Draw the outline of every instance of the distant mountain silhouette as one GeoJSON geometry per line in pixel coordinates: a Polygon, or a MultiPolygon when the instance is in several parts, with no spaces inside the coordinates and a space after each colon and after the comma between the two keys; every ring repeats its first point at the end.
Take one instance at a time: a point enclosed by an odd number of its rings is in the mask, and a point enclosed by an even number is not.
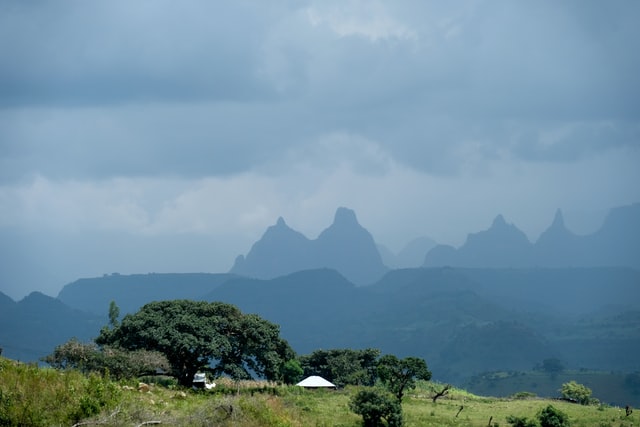
{"type": "Polygon", "coordinates": [[[635,320],[640,314],[634,302],[640,298],[640,271],[627,268],[560,268],[476,269],[443,267],[392,270],[371,286],[357,286],[333,269],[306,270],[267,280],[224,274],[192,274],[113,275],[77,281],[65,288],[61,295],[76,308],[92,311],[98,310],[98,315],[84,313],[69,307],[61,300],[34,293],[18,303],[0,295],[0,344],[7,356],[27,361],[36,361],[73,336],[86,340],[96,336],[107,322],[108,302],[113,299],[122,307],[140,305],[161,298],[187,298],[195,300],[222,301],[235,304],[244,312],[257,314],[279,325],[283,336],[300,355],[322,348],[378,348],[384,353],[425,358],[438,380],[457,381],[487,370],[527,370],[547,357],[561,357],[575,367],[637,371],[637,355],[640,350],[640,333],[635,320]],[[601,349],[604,336],[607,348],[616,349],[609,354],[601,349]]]}
{"type": "Polygon", "coordinates": [[[449,246],[438,245],[428,253],[425,262],[425,266],[447,265],[452,266],[496,268],[511,268],[528,266],[530,262],[532,246],[525,234],[512,224],[507,224],[502,215],[498,215],[494,220],[491,227],[487,230],[469,234],[465,243],[462,247],[456,250],[449,246]]]}
{"type": "Polygon", "coordinates": [[[394,268],[414,268],[422,266],[424,262],[426,254],[437,245],[437,242],[427,237],[420,237],[410,241],[402,250],[396,254],[383,245],[378,245],[378,250],[382,258],[383,262],[387,267],[394,268]]]}
{"type": "Polygon", "coordinates": [[[119,308],[121,314],[134,313],[143,305],[151,301],[179,299],[198,299],[224,282],[236,276],[228,274],[188,273],[178,273],[160,274],[153,273],[149,274],[124,275],[112,274],[97,278],[80,279],[65,286],[58,295],[58,300],[73,308],[103,316],[107,315],[110,303],[113,300],[119,308]]]}
{"type": "Polygon", "coordinates": [[[15,302],[4,294],[0,295],[0,345],[3,349],[3,356],[25,361],[36,361],[40,358],[52,352],[55,346],[75,337],[81,340],[88,340],[96,336],[101,326],[106,324],[106,318],[89,314],[69,307],[58,300],[38,292],[33,292],[19,302],[15,302]]]}
{"type": "Polygon", "coordinates": [[[512,224],[507,224],[502,216],[498,215],[488,230],[469,234],[466,241],[460,248],[444,245],[438,245],[428,252],[424,262],[425,267],[447,266],[489,268],[556,267],[582,267],[625,266],[640,269],[640,202],[632,205],[612,209],[599,230],[589,235],[583,236],[576,235],[567,229],[564,223],[562,212],[558,210],[550,227],[545,230],[534,244],[529,241],[524,233],[512,224]]]}
{"type": "Polygon", "coordinates": [[[354,211],[342,207],[337,209],[333,224],[322,232],[316,240],[310,240],[300,233],[288,227],[283,219],[279,218],[276,225],[269,227],[260,240],[255,243],[247,255],[237,257],[230,273],[262,279],[270,279],[295,272],[309,269],[328,268],[335,269],[355,284],[361,285],[372,283],[381,277],[388,270],[383,263],[371,234],[359,224],[354,211]]]}

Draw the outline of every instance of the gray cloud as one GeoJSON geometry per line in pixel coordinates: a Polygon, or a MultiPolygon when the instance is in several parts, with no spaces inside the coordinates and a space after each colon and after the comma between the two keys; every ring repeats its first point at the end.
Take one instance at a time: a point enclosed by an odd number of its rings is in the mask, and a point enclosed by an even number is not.
{"type": "MultiPolygon", "coordinates": [[[[401,162],[434,173],[456,173],[456,154],[466,144],[480,145],[489,157],[513,147],[523,159],[534,161],[545,158],[535,141],[522,136],[522,128],[544,133],[558,132],[569,124],[590,121],[607,122],[614,144],[637,144],[637,138],[617,138],[628,133],[628,120],[637,123],[640,106],[638,38],[634,16],[640,16],[639,6],[632,2],[614,2],[604,7],[597,3],[560,3],[464,2],[445,6],[434,2],[364,3],[356,1],[299,4],[236,2],[232,5],[194,1],[177,4],[170,2],[68,2],[62,7],[52,2],[7,2],[3,4],[0,79],[0,119],[5,140],[3,150],[29,152],[27,157],[11,155],[5,176],[37,171],[58,176],[107,176],[168,173],[202,176],[250,170],[304,141],[332,132],[351,132],[378,141],[401,162]]],[[[592,149],[610,149],[609,143],[589,144],[592,149]]],[[[555,158],[572,160],[568,152],[555,158]]]]}
{"type": "MultiPolygon", "coordinates": [[[[247,245],[282,214],[291,225],[312,236],[326,226],[338,205],[356,209],[360,221],[385,242],[396,244],[425,233],[451,244],[487,225],[500,212],[532,235],[539,233],[559,206],[573,212],[598,211],[638,200],[640,152],[640,3],[632,1],[546,1],[526,2],[498,1],[239,1],[228,3],[203,1],[8,1],[0,2],[0,225],[15,235],[29,235],[22,248],[36,245],[38,230],[72,230],[85,233],[121,232],[139,237],[192,233],[221,240],[220,246],[237,248],[230,235],[247,245]]],[[[226,269],[228,260],[213,269],[226,269]]]]}

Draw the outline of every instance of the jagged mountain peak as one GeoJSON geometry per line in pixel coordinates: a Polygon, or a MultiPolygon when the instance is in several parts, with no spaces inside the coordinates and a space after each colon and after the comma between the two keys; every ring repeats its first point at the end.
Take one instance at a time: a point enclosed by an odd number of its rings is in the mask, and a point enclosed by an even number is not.
{"type": "Polygon", "coordinates": [[[498,214],[494,219],[491,228],[503,228],[508,226],[502,214],[498,214]]]}
{"type": "Polygon", "coordinates": [[[275,226],[270,226],[261,239],[253,245],[249,253],[244,257],[238,257],[230,272],[257,278],[268,279],[302,270],[316,268],[329,268],[337,270],[349,280],[357,284],[370,283],[382,276],[386,270],[370,233],[358,223],[355,211],[341,206],[336,211],[333,224],[322,232],[315,240],[309,240],[300,233],[288,227],[280,216],[275,226]]]}
{"type": "Polygon", "coordinates": [[[564,219],[562,212],[560,208],[559,207],[556,211],[553,222],[552,223],[551,228],[565,228],[565,224],[564,219]]]}
{"type": "Polygon", "coordinates": [[[355,212],[353,210],[343,207],[339,207],[336,211],[333,224],[338,226],[347,225],[359,225],[355,212]]]}

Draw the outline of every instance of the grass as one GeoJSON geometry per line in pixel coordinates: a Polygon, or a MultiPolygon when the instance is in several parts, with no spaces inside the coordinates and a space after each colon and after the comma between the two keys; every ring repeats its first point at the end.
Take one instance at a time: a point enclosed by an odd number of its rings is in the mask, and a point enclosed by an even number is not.
{"type": "MultiPolygon", "coordinates": [[[[214,391],[197,391],[181,389],[166,381],[150,385],[149,392],[139,392],[137,381],[115,382],[106,377],[82,375],[72,371],[66,372],[26,365],[0,358],[0,425],[47,426],[72,426],[79,422],[108,426],[138,426],[152,421],[171,426],[302,427],[356,427],[361,425],[361,418],[349,410],[349,401],[359,388],[349,387],[337,391],[305,389],[262,382],[240,382],[220,381],[214,391]]],[[[489,426],[507,426],[506,417],[512,415],[535,418],[538,411],[550,404],[568,414],[572,427],[640,427],[640,410],[627,417],[623,408],[604,406],[582,406],[565,402],[538,398],[512,399],[478,396],[461,389],[452,389],[448,395],[432,403],[433,383],[420,382],[416,389],[406,394],[403,403],[405,426],[489,426]]]]}

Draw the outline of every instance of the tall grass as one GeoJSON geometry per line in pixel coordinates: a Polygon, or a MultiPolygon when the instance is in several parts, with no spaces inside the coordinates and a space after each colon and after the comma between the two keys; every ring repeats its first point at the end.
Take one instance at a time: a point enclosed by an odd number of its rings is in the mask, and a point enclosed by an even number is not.
{"type": "Polygon", "coordinates": [[[45,426],[71,425],[83,419],[112,408],[118,403],[121,390],[115,383],[104,377],[94,374],[86,376],[74,371],[60,371],[49,368],[40,368],[34,365],[23,364],[0,357],[0,425],[45,426]]]}
{"type": "MultiPolygon", "coordinates": [[[[0,426],[71,426],[80,422],[111,426],[135,426],[154,421],[177,427],[195,426],[248,427],[360,427],[363,419],[349,410],[349,400],[360,389],[352,387],[334,391],[326,390],[312,390],[263,382],[243,382],[219,381],[219,386],[211,391],[197,391],[151,384],[149,392],[137,391],[137,380],[132,379],[128,384],[117,383],[104,376],[92,375],[87,376],[71,371],[66,372],[19,363],[0,358],[0,426]]],[[[534,419],[540,410],[550,404],[568,414],[572,427],[640,427],[640,409],[627,417],[624,409],[606,406],[585,406],[538,398],[510,399],[478,396],[456,388],[432,403],[433,390],[440,390],[443,385],[420,381],[416,389],[406,394],[402,403],[405,427],[422,426],[457,426],[484,427],[488,425],[508,427],[506,420],[509,415],[534,419]]]]}

